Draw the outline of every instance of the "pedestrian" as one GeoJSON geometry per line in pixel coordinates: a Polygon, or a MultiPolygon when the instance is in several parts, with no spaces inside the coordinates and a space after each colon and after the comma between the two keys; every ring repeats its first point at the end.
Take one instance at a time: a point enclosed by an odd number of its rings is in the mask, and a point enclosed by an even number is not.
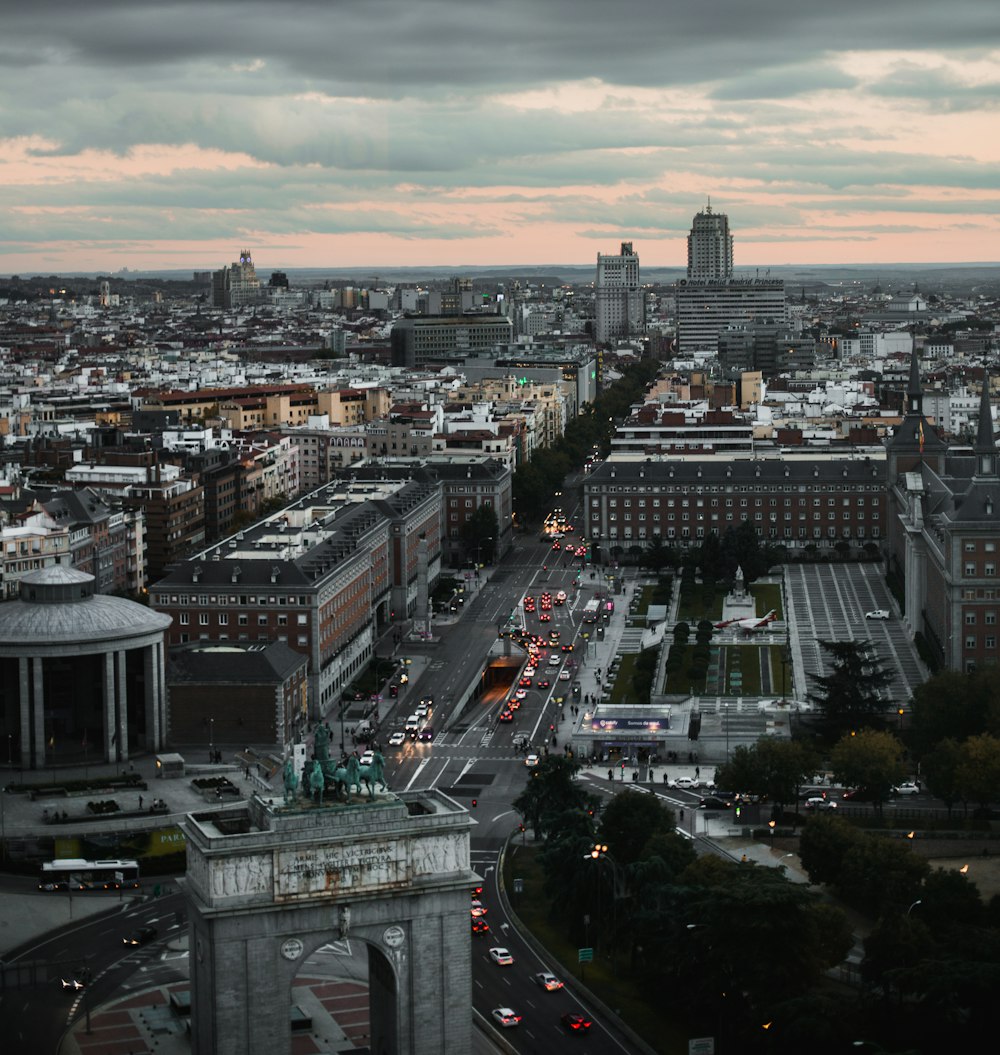
{"type": "Polygon", "coordinates": [[[143,796],[140,794],[138,797],[138,802],[140,811],[143,807],[143,796]]]}
{"type": "Polygon", "coordinates": [[[668,774],[666,770],[665,770],[662,777],[662,781],[664,785],[667,785],[668,781],[668,774]]]}
{"type": "Polygon", "coordinates": [[[613,781],[614,777],[613,770],[609,767],[608,773],[608,777],[609,781],[613,781]]]}
{"type": "Polygon", "coordinates": [[[695,777],[698,778],[700,777],[700,767],[696,766],[695,769],[695,777]]]}

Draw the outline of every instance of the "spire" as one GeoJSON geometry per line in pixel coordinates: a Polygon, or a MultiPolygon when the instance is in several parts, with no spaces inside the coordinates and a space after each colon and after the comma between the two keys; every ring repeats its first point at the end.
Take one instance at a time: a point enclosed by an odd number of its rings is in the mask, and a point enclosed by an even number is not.
{"type": "Polygon", "coordinates": [[[989,373],[985,373],[982,390],[979,412],[977,433],[974,448],[977,461],[976,476],[996,476],[997,458],[997,450],[994,437],[990,399],[989,373]]]}
{"type": "Polygon", "coordinates": [[[908,405],[907,414],[922,414],[922,391],[918,353],[915,344],[911,352],[910,372],[907,388],[907,395],[908,405]]]}

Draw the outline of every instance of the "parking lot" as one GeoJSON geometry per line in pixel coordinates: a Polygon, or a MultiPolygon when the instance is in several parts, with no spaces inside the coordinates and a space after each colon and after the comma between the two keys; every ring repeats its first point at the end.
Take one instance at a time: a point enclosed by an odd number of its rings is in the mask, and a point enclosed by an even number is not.
{"type": "Polygon", "coordinates": [[[803,700],[812,687],[808,674],[829,673],[829,667],[819,641],[870,640],[887,671],[895,675],[887,693],[892,705],[906,705],[914,689],[925,681],[928,674],[899,616],[878,564],[790,564],[785,567],[786,600],[790,610],[790,636],[793,656],[795,694],[803,700]],[[889,620],[866,620],[865,612],[884,608],[890,612],[889,620]]]}

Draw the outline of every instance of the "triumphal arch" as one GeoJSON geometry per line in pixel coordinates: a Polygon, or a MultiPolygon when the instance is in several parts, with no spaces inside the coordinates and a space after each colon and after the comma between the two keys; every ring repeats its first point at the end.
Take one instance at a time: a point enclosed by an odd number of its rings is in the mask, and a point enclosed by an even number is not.
{"type": "Polygon", "coordinates": [[[294,789],[284,799],[258,796],[223,811],[190,814],[183,825],[187,840],[187,874],[183,884],[189,907],[193,1055],[285,1055],[291,1051],[290,1013],[293,981],[307,958],[327,943],[348,937],[367,944],[371,1050],[376,1055],[467,1055],[472,1045],[470,889],[476,878],[470,866],[469,837],[472,822],[467,811],[438,791],[362,794],[347,802],[297,795],[294,789]]]}

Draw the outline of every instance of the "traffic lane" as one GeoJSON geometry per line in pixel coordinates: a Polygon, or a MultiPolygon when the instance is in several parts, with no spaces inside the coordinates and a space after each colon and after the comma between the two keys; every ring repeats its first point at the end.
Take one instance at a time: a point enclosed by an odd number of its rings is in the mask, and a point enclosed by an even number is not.
{"type": "MultiPolygon", "coordinates": [[[[123,962],[135,956],[135,948],[123,946],[122,938],[136,927],[149,925],[161,916],[183,920],[183,897],[177,892],[124,910],[120,915],[101,917],[37,943],[19,955],[18,959],[52,963],[48,980],[30,990],[19,990],[0,1002],[0,1026],[4,1036],[18,1038],[19,1050],[44,1052],[55,1051],[67,1026],[86,1014],[87,1002],[92,1009],[115,997],[122,982],[136,973],[135,966],[123,962]],[[64,989],[62,977],[76,972],[82,966],[91,972],[93,982],[84,990],[64,989]]],[[[158,954],[157,947],[187,924],[171,921],[154,943],[143,947],[152,957],[158,954]]]]}
{"type": "Polygon", "coordinates": [[[512,919],[505,911],[499,893],[499,874],[494,869],[485,879],[479,900],[486,906],[491,929],[490,935],[476,935],[472,957],[477,1009],[489,1019],[494,1007],[507,1006],[523,1017],[519,1027],[503,1031],[505,1038],[518,1050],[536,1051],[529,1045],[539,1040],[556,1051],[590,1052],[631,1051],[611,1031],[595,1018],[585,1000],[574,989],[572,979],[563,975],[521,938],[512,919]],[[561,1024],[560,1017],[567,1012],[581,1013],[593,1023],[586,1035],[569,1034],[561,1024]],[[564,989],[549,993],[538,985],[534,976],[541,971],[551,971],[564,982],[564,989]],[[489,951],[493,947],[505,947],[515,959],[512,965],[501,967],[490,958],[489,951]]]}

